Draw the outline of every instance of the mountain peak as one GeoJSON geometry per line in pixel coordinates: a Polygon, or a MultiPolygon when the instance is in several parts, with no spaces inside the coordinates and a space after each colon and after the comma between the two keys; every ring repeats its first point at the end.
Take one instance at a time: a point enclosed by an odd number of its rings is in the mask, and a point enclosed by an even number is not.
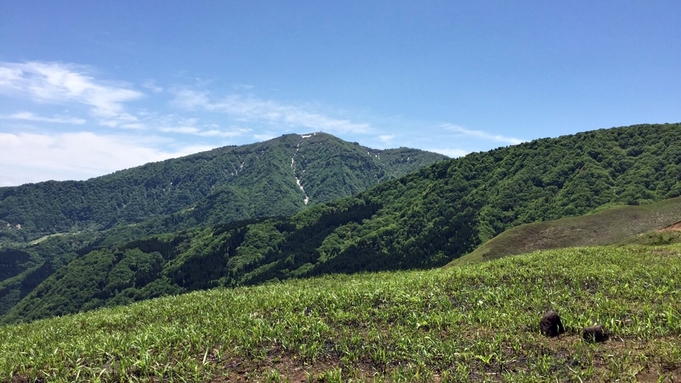
{"type": "Polygon", "coordinates": [[[143,165],[84,181],[57,181],[0,188],[0,219],[14,227],[21,225],[22,231],[11,231],[0,228],[0,242],[30,240],[46,235],[82,230],[98,230],[113,227],[123,222],[138,222],[179,212],[191,207],[209,207],[225,213],[219,218],[215,213],[203,212],[207,217],[196,217],[194,224],[226,222],[257,217],[293,214],[306,206],[352,195],[382,181],[403,175],[447,157],[414,149],[392,155],[391,161],[384,161],[366,154],[367,148],[349,143],[323,131],[301,134],[288,134],[267,141],[239,146],[228,146],[187,156],[143,165]],[[410,160],[400,162],[400,155],[410,160]]]}

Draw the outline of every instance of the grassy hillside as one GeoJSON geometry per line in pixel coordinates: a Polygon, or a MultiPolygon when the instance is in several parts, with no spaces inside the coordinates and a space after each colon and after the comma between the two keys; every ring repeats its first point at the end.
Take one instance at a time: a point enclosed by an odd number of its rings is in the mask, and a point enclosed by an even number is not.
{"type": "Polygon", "coordinates": [[[3,322],[27,320],[135,301],[166,294],[220,286],[244,285],[327,274],[438,267],[472,251],[481,244],[508,229],[522,224],[582,215],[614,203],[636,205],[678,196],[681,192],[681,149],[674,143],[681,142],[681,124],[635,126],[589,132],[552,139],[543,139],[438,163],[398,179],[382,183],[353,197],[311,207],[292,217],[186,231],[103,247],[76,254],[74,260],[8,308],[3,322]]]}
{"type": "Polygon", "coordinates": [[[651,231],[638,236],[626,239],[621,243],[626,244],[657,245],[665,245],[677,243],[681,243],[681,232],[677,223],[671,227],[651,231]]]}
{"type": "Polygon", "coordinates": [[[681,377],[681,313],[678,306],[681,269],[681,247],[675,245],[664,247],[605,247],[561,249],[508,258],[473,266],[421,271],[329,276],[246,288],[220,289],[152,300],[131,305],[20,325],[0,326],[0,382],[37,381],[65,382],[164,381],[301,381],[334,382],[365,381],[501,381],[536,382],[559,381],[675,381],[681,377]],[[568,330],[558,338],[547,338],[539,334],[538,321],[546,310],[557,310],[568,330]],[[612,333],[609,342],[591,345],[581,340],[580,329],[595,323],[604,324],[612,333]]]}
{"type": "MultiPolygon", "coordinates": [[[[652,239],[664,236],[660,230],[681,221],[681,198],[677,198],[639,206],[618,206],[604,209],[589,215],[521,225],[504,232],[478,247],[475,251],[453,261],[448,265],[453,266],[482,262],[507,256],[549,249],[582,246],[593,246],[620,243],[661,244],[672,242],[652,239]]],[[[675,234],[665,234],[671,239],[675,234]]]]}

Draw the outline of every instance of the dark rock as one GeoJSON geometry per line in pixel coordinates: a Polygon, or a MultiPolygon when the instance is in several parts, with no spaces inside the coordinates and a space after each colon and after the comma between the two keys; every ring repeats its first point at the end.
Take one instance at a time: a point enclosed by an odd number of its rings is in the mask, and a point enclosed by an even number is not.
{"type": "Polygon", "coordinates": [[[549,337],[555,337],[565,332],[565,329],[562,323],[560,316],[555,311],[551,311],[546,313],[543,317],[540,322],[540,329],[542,334],[549,337]]]}
{"type": "Polygon", "coordinates": [[[585,341],[594,343],[599,342],[603,342],[609,339],[609,334],[608,330],[601,325],[595,325],[585,328],[582,333],[582,336],[585,341]]]}

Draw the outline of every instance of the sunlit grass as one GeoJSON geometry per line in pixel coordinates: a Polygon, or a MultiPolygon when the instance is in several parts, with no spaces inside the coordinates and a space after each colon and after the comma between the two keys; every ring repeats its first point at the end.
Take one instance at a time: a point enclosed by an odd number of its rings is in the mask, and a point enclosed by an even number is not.
{"type": "Polygon", "coordinates": [[[665,379],[681,372],[681,260],[679,245],[665,247],[579,248],[541,252],[468,267],[423,271],[334,276],[247,288],[213,290],[26,324],[0,327],[0,382],[21,379],[65,382],[84,381],[232,381],[242,379],[267,382],[304,381],[344,382],[349,381],[592,381],[633,380],[646,376],[665,379]],[[539,334],[538,321],[546,310],[558,310],[569,332],[553,340],[539,334]],[[605,325],[614,336],[604,344],[587,344],[580,339],[580,328],[596,323],[605,325]]]}

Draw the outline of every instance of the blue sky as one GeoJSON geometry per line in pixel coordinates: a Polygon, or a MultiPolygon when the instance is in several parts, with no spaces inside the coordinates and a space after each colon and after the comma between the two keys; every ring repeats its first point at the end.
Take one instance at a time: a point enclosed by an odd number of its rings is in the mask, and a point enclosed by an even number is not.
{"type": "Polygon", "coordinates": [[[85,179],[121,169],[226,145],[253,143],[288,133],[325,132],[375,148],[408,146],[457,156],[543,137],[552,137],[588,130],[641,123],[681,122],[681,1],[337,1],[40,1],[0,1],[0,187],[54,179],[85,179]]]}

